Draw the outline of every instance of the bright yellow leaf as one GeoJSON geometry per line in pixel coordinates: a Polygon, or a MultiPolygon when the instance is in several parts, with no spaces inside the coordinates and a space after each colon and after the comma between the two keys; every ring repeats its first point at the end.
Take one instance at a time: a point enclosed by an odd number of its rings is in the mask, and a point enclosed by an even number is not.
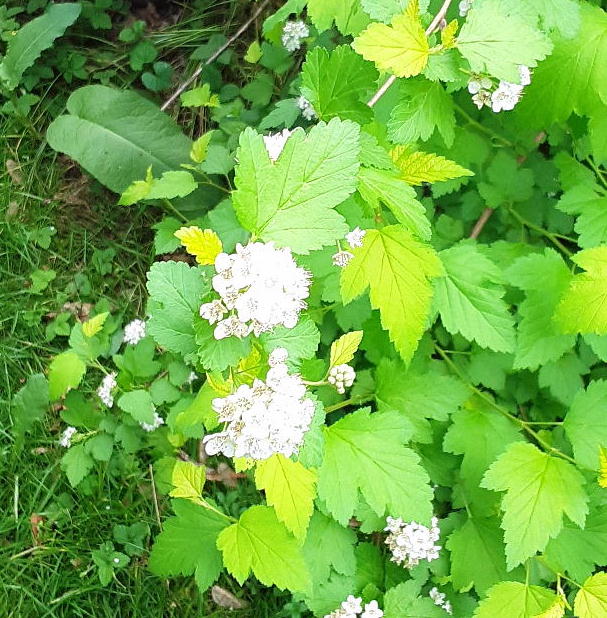
{"type": "Polygon", "coordinates": [[[95,335],[100,332],[109,314],[108,312],[104,312],[97,315],[83,323],[82,324],[82,328],[83,334],[87,337],[91,337],[95,335]]]}
{"type": "Polygon", "coordinates": [[[398,15],[393,18],[390,26],[376,22],[367,27],[353,42],[354,49],[366,59],[374,62],[380,70],[391,72],[398,77],[408,77],[420,74],[427,64],[430,48],[422,24],[414,10],[407,10],[404,14],[398,15]]]}
{"type": "Polygon", "coordinates": [[[449,49],[455,47],[456,42],[455,37],[458,27],[458,20],[452,20],[441,32],[441,43],[444,49],[449,49]]]}
{"type": "Polygon", "coordinates": [[[599,449],[599,472],[598,485],[604,488],[607,488],[607,448],[601,446],[599,449]]]}
{"type": "Polygon", "coordinates": [[[353,358],[360,344],[363,335],[363,331],[355,331],[345,334],[332,343],[330,353],[330,366],[332,367],[350,362],[353,358]]]}
{"type": "Polygon", "coordinates": [[[185,247],[187,252],[191,255],[195,256],[199,264],[209,265],[214,263],[216,257],[223,249],[221,240],[215,232],[209,229],[202,230],[196,226],[183,227],[176,231],[174,234],[181,242],[185,247]]]}
{"type": "Polygon", "coordinates": [[[412,152],[405,146],[397,146],[391,150],[390,154],[393,161],[400,171],[400,177],[408,183],[412,185],[419,185],[425,182],[434,183],[464,176],[470,176],[475,175],[471,171],[461,166],[454,162],[436,154],[417,151],[412,152]]]}

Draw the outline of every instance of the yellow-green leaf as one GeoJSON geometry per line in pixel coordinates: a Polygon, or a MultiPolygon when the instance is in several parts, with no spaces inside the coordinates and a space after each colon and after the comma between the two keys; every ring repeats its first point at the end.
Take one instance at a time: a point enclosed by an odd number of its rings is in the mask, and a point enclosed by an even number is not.
{"type": "Polygon", "coordinates": [[[86,365],[78,356],[74,351],[67,351],[60,354],[53,359],[49,368],[49,395],[51,400],[55,400],[65,395],[70,389],[78,386],[86,371],[86,365]]]}
{"type": "Polygon", "coordinates": [[[245,55],[244,60],[250,63],[256,63],[260,60],[262,53],[261,47],[258,41],[254,40],[249,46],[245,55]]]}
{"type": "Polygon", "coordinates": [[[196,226],[183,227],[176,231],[174,234],[181,242],[185,247],[187,252],[195,257],[199,264],[209,265],[214,263],[216,257],[222,250],[222,242],[216,233],[209,229],[202,230],[196,226]]]}
{"type": "Polygon", "coordinates": [[[205,133],[194,141],[191,148],[190,154],[190,158],[196,163],[202,163],[206,159],[209,143],[215,131],[212,130],[205,133]]]}
{"type": "MultiPolygon", "coordinates": [[[[390,26],[380,23],[373,23],[364,30],[353,42],[354,49],[366,59],[375,62],[378,69],[390,72],[399,77],[409,77],[421,73],[426,66],[430,50],[427,38],[419,18],[413,11],[407,10],[404,14],[398,15],[393,18],[390,26]]],[[[416,3],[410,2],[410,7],[416,3]]]]}
{"type": "Polygon", "coordinates": [[[601,446],[599,449],[599,472],[598,485],[604,488],[607,488],[607,448],[601,446]]]}
{"type": "Polygon", "coordinates": [[[332,343],[330,353],[330,366],[332,367],[350,362],[353,358],[359,346],[363,336],[363,331],[353,331],[343,335],[338,339],[332,343]]]}
{"type": "Polygon", "coordinates": [[[564,333],[586,333],[607,334],[607,246],[600,246],[578,252],[570,258],[578,265],[586,271],[575,275],[556,309],[555,320],[564,333]]]}
{"type": "Polygon", "coordinates": [[[586,580],[579,591],[575,599],[574,606],[574,613],[577,618],[597,618],[607,616],[607,573],[603,572],[599,572],[586,580]]]}
{"type": "Polygon", "coordinates": [[[82,324],[82,331],[86,337],[91,337],[95,335],[100,332],[109,314],[108,312],[104,312],[97,315],[83,323],[82,324]]]}
{"type": "Polygon", "coordinates": [[[255,473],[255,482],[258,489],[265,490],[267,503],[274,507],[278,518],[299,539],[304,539],[313,509],[313,504],[316,493],[315,487],[317,479],[317,475],[314,471],[306,469],[300,462],[294,462],[280,454],[276,454],[258,463],[255,473]]]}
{"type": "Polygon", "coordinates": [[[201,495],[205,480],[205,467],[202,465],[196,465],[191,462],[177,460],[173,468],[172,477],[171,481],[174,487],[170,492],[170,496],[177,498],[184,498],[189,500],[198,504],[202,504],[201,495]]]}
{"type": "Polygon", "coordinates": [[[141,180],[135,181],[125,189],[118,202],[119,205],[131,205],[146,198],[151,190],[153,182],[152,167],[148,167],[145,180],[141,180]]]}
{"type": "Polygon", "coordinates": [[[455,37],[458,27],[458,20],[452,20],[445,28],[441,30],[441,44],[445,49],[449,49],[456,46],[456,42],[455,37]]]}
{"type": "Polygon", "coordinates": [[[562,618],[565,613],[565,601],[562,596],[558,595],[554,600],[553,604],[546,610],[541,613],[534,616],[534,618],[562,618]]]}
{"type": "Polygon", "coordinates": [[[397,146],[391,150],[390,154],[393,161],[400,171],[400,178],[412,185],[420,185],[424,182],[430,183],[443,181],[464,176],[470,176],[475,175],[471,171],[439,155],[418,151],[412,152],[405,146],[397,146]]]}

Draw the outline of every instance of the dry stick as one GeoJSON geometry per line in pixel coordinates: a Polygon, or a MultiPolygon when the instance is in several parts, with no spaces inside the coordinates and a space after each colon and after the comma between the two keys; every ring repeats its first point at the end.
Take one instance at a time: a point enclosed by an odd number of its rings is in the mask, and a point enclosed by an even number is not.
{"type": "MultiPolygon", "coordinates": [[[[426,30],[424,35],[428,36],[438,29],[448,10],[452,0],[445,0],[440,9],[426,30]]],[[[398,77],[396,75],[392,75],[387,80],[378,90],[368,102],[367,105],[372,108],[377,102],[381,98],[398,77]]]]}
{"type": "Polygon", "coordinates": [[[209,65],[213,62],[230,46],[242,35],[251,24],[260,14],[269,2],[269,0],[263,0],[251,16],[236,32],[233,36],[228,39],[224,45],[223,45],[204,62],[200,64],[193,74],[183,83],[176,90],[163,104],[160,109],[164,111],[199,77],[205,66],[209,65]]]}
{"type": "Polygon", "coordinates": [[[159,529],[163,530],[162,529],[161,519],[160,517],[158,501],[156,489],[155,484],[153,468],[152,464],[149,464],[149,470],[150,474],[154,505],[156,518],[159,529]]]}
{"type": "Polygon", "coordinates": [[[479,218],[475,224],[473,229],[468,238],[477,239],[484,227],[487,222],[493,213],[495,209],[488,207],[483,210],[483,211],[479,218]]]}

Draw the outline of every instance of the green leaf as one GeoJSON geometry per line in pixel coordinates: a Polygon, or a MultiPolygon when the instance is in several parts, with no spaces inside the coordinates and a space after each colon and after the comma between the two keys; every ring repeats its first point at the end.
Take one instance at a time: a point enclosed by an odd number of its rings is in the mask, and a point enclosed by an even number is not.
{"type": "Polygon", "coordinates": [[[580,472],[564,460],[543,453],[529,443],[515,442],[495,461],[484,476],[481,486],[496,491],[506,491],[502,504],[503,515],[502,524],[505,534],[507,565],[511,569],[545,548],[550,538],[554,538],[563,527],[563,514],[582,527],[588,512],[587,496],[583,488],[585,481],[580,472]]]}
{"type": "Polygon", "coordinates": [[[169,495],[174,498],[183,498],[197,504],[201,504],[201,496],[206,477],[204,465],[197,465],[192,462],[177,460],[173,468],[171,481],[174,488],[170,491],[169,495]]]}
{"type": "MultiPolygon", "coordinates": [[[[533,82],[518,107],[521,122],[530,127],[543,127],[559,122],[565,122],[573,111],[579,115],[602,115],[601,110],[607,102],[607,83],[604,77],[604,68],[607,62],[607,14],[597,6],[583,3],[579,6],[582,20],[581,28],[575,37],[568,39],[555,37],[555,45],[553,53],[534,71],[533,82]]],[[[558,14],[559,22],[563,18],[558,14]]]]}
{"type": "Polygon", "coordinates": [[[25,434],[30,431],[35,421],[42,420],[50,402],[49,397],[49,386],[46,378],[42,373],[29,376],[25,384],[13,397],[10,408],[13,425],[13,432],[17,449],[22,447],[25,434]]]}
{"type": "Polygon", "coordinates": [[[574,607],[575,615],[579,618],[596,618],[607,613],[607,573],[602,572],[589,577],[583,584],[576,596],[574,603],[574,607]]]}
{"type": "Polygon", "coordinates": [[[138,422],[142,423],[152,424],[154,420],[155,407],[151,397],[148,391],[139,389],[122,394],[117,401],[118,408],[129,414],[138,422]]]}
{"type": "Polygon", "coordinates": [[[553,606],[557,597],[551,590],[537,586],[532,586],[517,582],[502,582],[492,587],[489,591],[487,596],[477,608],[474,614],[474,618],[533,618],[544,612],[553,606]]]}
{"type": "Polygon", "coordinates": [[[409,184],[414,185],[420,185],[424,183],[433,183],[466,176],[473,176],[474,173],[458,164],[443,157],[435,154],[418,151],[411,152],[407,150],[401,153],[398,146],[391,153],[393,161],[400,171],[400,178],[409,184]]]}
{"type": "Polygon", "coordinates": [[[72,487],[76,487],[85,477],[90,471],[94,464],[94,459],[85,451],[85,443],[80,443],[71,446],[63,456],[61,460],[61,469],[65,472],[72,487]]]}
{"type": "Polygon", "coordinates": [[[352,120],[364,125],[371,120],[373,115],[365,100],[374,88],[378,73],[372,64],[365,61],[348,46],[344,45],[338,47],[330,52],[322,47],[316,47],[309,52],[302,69],[302,86],[305,90],[306,97],[321,120],[329,120],[334,117],[352,120]]]}
{"type": "Polygon", "coordinates": [[[557,307],[555,314],[555,320],[564,333],[586,333],[607,334],[607,246],[602,246],[581,251],[570,258],[586,272],[575,275],[557,307]]]}
{"type": "Polygon", "coordinates": [[[56,39],[64,34],[67,28],[76,21],[81,11],[81,5],[77,3],[65,3],[63,4],[51,4],[44,14],[31,20],[22,27],[11,37],[3,59],[0,63],[0,79],[9,90],[14,90],[19,84],[24,71],[32,66],[42,52],[51,47],[56,39]]]}
{"type": "Polygon", "coordinates": [[[80,383],[86,371],[86,365],[75,352],[67,351],[56,356],[51,363],[49,367],[49,396],[51,400],[56,400],[63,396],[72,388],[76,388],[80,383]]]}
{"type": "Polygon", "coordinates": [[[306,253],[332,243],[349,231],[345,221],[333,208],[355,191],[359,149],[359,130],[356,124],[335,118],[327,124],[321,122],[312,128],[308,134],[299,128],[290,136],[279,158],[274,164],[270,161],[262,137],[252,129],[247,129],[241,133],[235,182],[237,189],[233,195],[234,207],[241,225],[265,241],[273,241],[279,246],[287,246],[297,253],[306,253]]]}
{"type": "Polygon", "coordinates": [[[395,410],[409,422],[413,429],[413,439],[417,442],[428,443],[432,441],[432,432],[428,418],[444,421],[462,405],[469,395],[469,390],[464,384],[454,378],[433,373],[416,374],[412,371],[408,372],[402,363],[385,359],[379,363],[376,372],[376,399],[380,410],[395,410]]]}
{"type": "Polygon", "coordinates": [[[526,298],[519,305],[518,311],[521,318],[517,332],[517,345],[515,351],[514,368],[536,370],[539,366],[558,359],[575,345],[575,335],[563,335],[551,318],[571,279],[570,271],[561,256],[554,250],[547,248],[543,254],[535,254],[522,257],[515,261],[506,273],[509,282],[526,291],[526,298]]]}
{"type": "Polygon", "coordinates": [[[550,540],[545,550],[544,555],[551,565],[561,572],[566,572],[577,581],[581,581],[588,577],[595,569],[595,564],[602,566],[607,565],[607,513],[603,505],[589,513],[583,530],[571,522],[566,522],[563,528],[557,537],[550,540]]]}
{"type": "Polygon", "coordinates": [[[475,245],[466,243],[441,251],[440,256],[446,275],[435,281],[436,304],[444,327],[451,333],[459,333],[469,340],[477,342],[481,347],[488,348],[498,352],[513,352],[515,348],[514,321],[502,299],[505,291],[501,284],[502,276],[498,268],[475,245]]]}
{"type": "Polygon", "coordinates": [[[206,159],[209,145],[210,141],[213,136],[214,132],[213,130],[206,132],[194,141],[190,153],[190,158],[196,163],[202,163],[206,159]]]}
{"type": "MultiPolygon", "coordinates": [[[[389,23],[394,16],[398,14],[403,13],[409,4],[410,0],[362,0],[361,4],[363,8],[370,16],[373,20],[380,21],[384,23],[389,23]]],[[[426,13],[429,4],[429,0],[421,0],[419,3],[421,13],[426,13]]]]}
{"type": "Polygon", "coordinates": [[[77,161],[100,182],[116,193],[121,193],[133,182],[144,178],[150,165],[155,176],[179,168],[181,164],[188,162],[191,143],[171,118],[161,112],[155,104],[131,91],[121,91],[99,85],[91,85],[76,90],[69,98],[67,104],[69,115],[60,116],[52,122],[47,131],[47,140],[52,148],[69,156],[77,161]]]}
{"type": "Polygon", "coordinates": [[[149,568],[155,574],[162,577],[178,575],[195,575],[196,583],[202,593],[218,578],[222,568],[221,555],[216,546],[218,535],[231,522],[228,518],[203,507],[184,500],[174,500],[172,504],[176,515],[170,518],[164,523],[162,532],[157,536],[150,555],[149,568]]]}
{"type": "Polygon", "coordinates": [[[444,618],[445,610],[438,606],[428,596],[420,597],[420,585],[413,580],[409,580],[394,587],[388,590],[384,597],[384,618],[444,618]]]}
{"type": "Polygon", "coordinates": [[[203,84],[202,86],[183,92],[180,96],[181,104],[185,107],[219,107],[219,96],[215,94],[211,94],[211,89],[210,84],[203,84]]]}
{"type": "Polygon", "coordinates": [[[568,353],[559,359],[546,364],[541,367],[538,376],[538,383],[540,387],[545,388],[547,387],[553,397],[565,405],[570,405],[576,393],[584,388],[584,381],[581,377],[589,372],[589,366],[585,363],[574,353],[568,353]]]}
{"type": "Polygon", "coordinates": [[[47,289],[49,285],[56,277],[56,271],[49,269],[50,270],[37,269],[30,274],[31,282],[30,293],[35,294],[40,294],[47,289]]]}
{"type": "Polygon", "coordinates": [[[141,556],[146,551],[145,540],[150,535],[150,529],[148,524],[143,522],[137,522],[128,526],[118,524],[114,526],[113,531],[114,540],[118,543],[124,546],[124,551],[130,556],[141,556]]]}
{"type": "Polygon", "coordinates": [[[579,465],[591,470],[599,470],[599,447],[607,445],[607,381],[603,380],[591,381],[586,390],[579,390],[575,396],[564,421],[563,426],[568,438],[572,444],[575,458],[579,465]]]}
{"type": "Polygon", "coordinates": [[[174,424],[176,430],[182,433],[187,437],[200,438],[204,435],[204,428],[211,429],[217,426],[217,414],[212,410],[211,403],[214,398],[218,396],[216,391],[212,389],[207,380],[202,386],[193,401],[182,411],[176,416],[174,424]]]}
{"type": "Polygon", "coordinates": [[[354,575],[356,568],[356,559],[354,551],[354,546],[356,542],[356,535],[353,530],[342,526],[332,519],[315,510],[311,518],[303,549],[304,558],[315,584],[321,584],[327,581],[332,570],[343,575],[354,575]]]}
{"type": "Polygon", "coordinates": [[[348,363],[353,359],[357,351],[363,336],[363,331],[354,331],[344,334],[331,344],[330,353],[330,367],[348,363]]]}
{"type": "Polygon", "coordinates": [[[310,19],[319,31],[328,30],[334,21],[337,28],[342,35],[357,35],[360,31],[366,27],[369,22],[368,16],[363,11],[359,0],[308,0],[307,5],[307,12],[310,19]]]}
{"type": "Polygon", "coordinates": [[[408,144],[419,140],[428,141],[437,128],[447,147],[451,147],[454,141],[455,118],[452,99],[446,92],[440,83],[419,78],[403,82],[400,86],[400,94],[399,101],[393,109],[387,127],[390,140],[397,143],[408,144]]]}
{"type": "Polygon", "coordinates": [[[418,455],[403,445],[409,434],[408,424],[398,413],[390,412],[370,414],[368,408],[364,408],[344,417],[324,430],[325,440],[325,456],[319,472],[318,493],[329,511],[336,520],[345,526],[357,507],[359,490],[376,514],[381,516],[387,514],[409,521],[429,522],[431,515],[431,505],[432,491],[428,484],[428,476],[420,464],[418,455]]]}
{"type": "MultiPolygon", "coordinates": [[[[559,31],[563,37],[569,38],[573,37],[578,33],[580,26],[580,5],[574,0],[522,0],[521,3],[524,8],[525,14],[530,13],[535,15],[545,30],[559,31]]],[[[518,8],[515,3],[512,8],[516,11],[518,8]]]]}
{"type": "Polygon", "coordinates": [[[265,460],[258,462],[255,473],[255,483],[258,489],[265,491],[268,506],[273,506],[279,520],[299,539],[304,539],[313,508],[316,491],[315,487],[317,476],[314,471],[306,469],[301,463],[291,461],[278,453],[265,460]]]}
{"type": "Polygon", "coordinates": [[[381,213],[381,203],[385,204],[393,214],[398,222],[414,235],[423,240],[429,240],[431,235],[430,223],[427,217],[425,208],[418,200],[414,189],[397,175],[389,171],[371,168],[361,168],[359,175],[359,181],[358,190],[361,196],[376,212],[381,213]]]}
{"type": "Polygon", "coordinates": [[[486,72],[499,79],[516,83],[520,81],[518,65],[534,67],[552,51],[552,43],[543,33],[529,25],[524,18],[518,15],[506,13],[500,0],[487,0],[472,6],[457,38],[457,47],[470,64],[471,69],[475,72],[486,72]]]}
{"type": "Polygon", "coordinates": [[[202,298],[211,288],[202,270],[190,267],[182,262],[169,261],[167,262],[158,262],[152,265],[147,275],[148,280],[147,287],[152,303],[150,309],[151,316],[148,322],[148,331],[158,344],[172,351],[184,355],[194,354],[197,350],[194,333],[193,318],[197,315],[202,298]]]}
{"type": "Polygon", "coordinates": [[[529,199],[533,194],[534,178],[533,173],[530,169],[522,168],[516,158],[502,150],[494,156],[486,171],[485,181],[477,183],[479,193],[489,207],[496,208],[505,203],[514,202],[523,202],[529,199]]]}
{"type": "Polygon", "coordinates": [[[274,585],[281,589],[304,592],[310,585],[310,577],[299,546],[295,538],[290,535],[282,523],[278,520],[274,509],[264,506],[253,506],[246,510],[237,522],[221,532],[217,540],[217,546],[221,550],[226,568],[237,580],[242,585],[252,571],[259,581],[267,586],[274,585]]]}
{"type": "Polygon", "coordinates": [[[263,333],[260,337],[263,347],[268,354],[274,349],[278,347],[284,347],[289,352],[288,364],[298,364],[301,360],[312,358],[315,354],[318,348],[320,341],[320,333],[314,322],[307,316],[303,316],[299,321],[294,328],[290,329],[280,326],[267,333],[263,333]]]}
{"type": "MultiPolygon", "coordinates": [[[[430,47],[418,14],[408,9],[405,13],[393,17],[390,26],[380,23],[372,23],[352,43],[354,50],[366,59],[374,62],[381,71],[391,72],[398,77],[410,77],[421,73],[427,64],[430,51],[430,47]]],[[[410,3],[409,8],[416,5],[410,3]]]]}
{"type": "Polygon", "coordinates": [[[173,199],[179,197],[184,197],[195,191],[198,185],[190,172],[184,171],[171,171],[163,173],[161,177],[153,180],[149,192],[145,199],[173,199]]]}
{"type": "Polygon", "coordinates": [[[564,193],[557,204],[558,208],[568,214],[577,216],[574,228],[579,235],[578,245],[585,249],[607,243],[607,196],[599,195],[592,186],[584,185],[578,185],[564,193]]]}
{"type": "Polygon", "coordinates": [[[233,336],[218,340],[214,337],[214,326],[207,321],[200,318],[195,318],[194,327],[196,334],[196,342],[198,346],[198,358],[205,370],[214,371],[223,371],[229,367],[237,365],[239,360],[248,356],[251,348],[251,337],[240,339],[233,336]]]}
{"type": "Polygon", "coordinates": [[[456,590],[468,590],[473,584],[478,594],[482,595],[493,585],[508,578],[504,548],[503,534],[495,518],[469,517],[463,525],[452,533],[447,542],[446,546],[450,553],[451,561],[451,582],[456,590]]]}
{"type": "Polygon", "coordinates": [[[353,249],[354,257],[343,270],[341,277],[341,294],[345,304],[361,295],[369,285],[372,307],[380,310],[382,326],[388,330],[391,338],[403,359],[410,360],[423,333],[429,311],[432,294],[430,279],[441,274],[442,269],[436,253],[428,246],[418,242],[399,224],[376,230],[368,230],[361,248],[353,249]]]}

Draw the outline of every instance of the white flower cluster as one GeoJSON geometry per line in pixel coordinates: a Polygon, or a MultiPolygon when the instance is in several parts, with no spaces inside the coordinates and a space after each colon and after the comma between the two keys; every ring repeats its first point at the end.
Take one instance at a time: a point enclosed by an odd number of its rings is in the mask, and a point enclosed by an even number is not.
{"type": "Polygon", "coordinates": [[[222,339],[233,335],[242,338],[253,332],[257,336],[279,325],[292,329],[297,323],[299,314],[306,306],[304,299],[309,296],[310,274],[297,265],[289,248],[275,248],[273,243],[254,242],[245,246],[238,244],[234,254],[219,253],[215,261],[216,274],[212,280],[213,287],[222,298],[203,304],[200,308],[200,315],[212,324],[217,323],[214,332],[215,339],[222,339]]]}
{"type": "Polygon", "coordinates": [[[492,91],[493,84],[492,80],[486,77],[481,77],[477,79],[473,79],[468,82],[468,91],[473,95],[472,99],[476,106],[480,109],[484,106],[491,107],[492,111],[496,113],[503,111],[509,111],[513,109],[522,97],[524,87],[531,83],[531,74],[529,68],[523,65],[519,65],[520,84],[504,81],[500,81],[498,87],[492,91]]]}
{"type": "Polygon", "coordinates": [[[308,120],[312,120],[316,118],[316,113],[311,104],[304,96],[299,96],[296,100],[297,107],[301,110],[301,114],[304,118],[308,120]]]}
{"type": "Polygon", "coordinates": [[[473,4],[473,0],[462,0],[459,4],[458,6],[459,12],[460,17],[466,17],[466,16],[468,12],[471,8],[473,4]]]}
{"type": "Polygon", "coordinates": [[[265,136],[263,138],[269,157],[274,162],[277,160],[283,149],[288,139],[292,133],[289,129],[284,129],[282,132],[265,136]]]}
{"type": "Polygon", "coordinates": [[[352,386],[356,377],[356,372],[349,364],[342,364],[341,365],[337,365],[331,368],[327,379],[329,383],[335,387],[338,393],[343,394],[345,393],[345,388],[352,386]]]}
{"type": "Polygon", "coordinates": [[[63,432],[59,440],[59,445],[65,448],[69,448],[71,445],[71,439],[76,432],[77,434],[77,429],[72,426],[68,426],[63,432]]]}
{"type": "Polygon", "coordinates": [[[349,595],[347,599],[341,603],[340,608],[324,616],[324,618],[356,618],[360,615],[360,618],[381,618],[384,616],[384,612],[379,608],[377,601],[373,600],[366,604],[363,610],[362,602],[362,598],[349,595]]]}
{"type": "Polygon", "coordinates": [[[392,561],[407,568],[418,565],[420,560],[432,561],[438,558],[441,546],[435,545],[440,535],[437,518],[433,516],[430,528],[415,522],[406,523],[400,518],[388,517],[385,531],[390,532],[385,541],[392,553],[392,561]]]}
{"type": "Polygon", "coordinates": [[[112,372],[104,377],[100,385],[97,390],[97,394],[101,400],[106,406],[110,408],[113,406],[114,400],[111,391],[117,386],[116,377],[116,372],[112,372]]]}
{"type": "Polygon", "coordinates": [[[218,421],[228,423],[224,431],[206,436],[203,440],[208,454],[213,455],[220,452],[229,457],[248,457],[262,461],[277,452],[287,457],[297,453],[312,420],[315,408],[314,402],[306,396],[306,388],[299,375],[289,374],[285,362],[289,356],[285,348],[277,348],[270,355],[269,360],[270,368],[264,381],[256,379],[251,386],[243,384],[232,394],[224,398],[213,399],[212,407],[218,413],[218,421]]]}
{"type": "Polygon", "coordinates": [[[146,321],[139,319],[135,319],[127,324],[124,329],[123,342],[130,344],[135,345],[142,339],[146,336],[146,321]]]}
{"type": "Polygon", "coordinates": [[[446,594],[439,592],[437,588],[433,587],[429,592],[429,597],[433,600],[434,604],[442,608],[446,613],[451,615],[453,610],[451,603],[446,599],[446,594]]]}
{"type": "Polygon", "coordinates": [[[155,430],[159,427],[164,424],[164,419],[156,412],[154,412],[154,418],[152,423],[150,424],[144,422],[140,422],[140,426],[147,432],[151,432],[155,430]]]}
{"type": "MultiPolygon", "coordinates": [[[[351,249],[352,248],[362,247],[364,236],[366,235],[366,231],[357,227],[353,230],[344,236],[351,249]]],[[[332,256],[333,265],[344,268],[354,256],[353,252],[346,250],[340,248],[339,251],[332,256]]]]}
{"type": "Polygon", "coordinates": [[[284,25],[281,39],[283,44],[287,51],[293,52],[301,48],[302,40],[309,36],[309,29],[303,21],[299,20],[295,21],[287,21],[284,25]]]}

